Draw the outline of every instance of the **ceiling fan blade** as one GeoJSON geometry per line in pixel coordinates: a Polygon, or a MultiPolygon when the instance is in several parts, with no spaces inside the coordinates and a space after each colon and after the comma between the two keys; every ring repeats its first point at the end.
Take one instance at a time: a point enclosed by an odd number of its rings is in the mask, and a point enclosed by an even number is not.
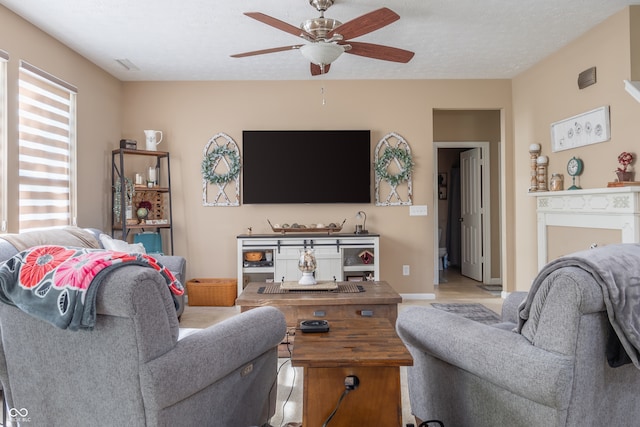
{"type": "Polygon", "coordinates": [[[326,74],[328,73],[330,68],[330,64],[327,64],[323,65],[324,69],[320,66],[316,64],[312,63],[310,63],[310,67],[312,76],[323,75],[321,74],[326,74]]]}
{"type": "Polygon", "coordinates": [[[350,45],[351,49],[345,51],[345,53],[353,54],[365,57],[395,62],[406,63],[410,61],[414,56],[414,52],[393,47],[369,43],[348,41],[346,44],[350,45]]]}
{"type": "Polygon", "coordinates": [[[302,45],[292,45],[290,46],[286,46],[266,49],[254,51],[246,52],[238,54],[229,55],[234,58],[239,58],[258,55],[279,52],[283,51],[299,49],[302,45]]]}
{"type": "Polygon", "coordinates": [[[293,35],[299,37],[305,36],[311,39],[311,40],[315,40],[315,36],[305,31],[300,28],[287,23],[262,13],[258,12],[246,12],[245,15],[275,28],[293,35]]]}
{"type": "Polygon", "coordinates": [[[400,19],[400,16],[388,8],[382,8],[356,18],[341,25],[328,33],[327,39],[331,38],[335,33],[342,35],[344,40],[352,39],[382,28],[400,19]]]}

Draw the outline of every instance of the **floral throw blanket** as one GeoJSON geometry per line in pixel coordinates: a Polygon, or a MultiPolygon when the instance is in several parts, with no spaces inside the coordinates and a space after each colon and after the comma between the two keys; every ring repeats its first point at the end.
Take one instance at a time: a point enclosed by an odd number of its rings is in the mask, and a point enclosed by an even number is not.
{"type": "Polygon", "coordinates": [[[0,266],[0,301],[17,307],[27,313],[62,329],[78,330],[83,329],[93,330],[96,320],[96,300],[97,290],[105,275],[112,270],[121,266],[133,264],[153,268],[163,276],[173,295],[182,295],[184,291],[180,282],[176,280],[173,274],[153,258],[145,254],[108,251],[100,249],[77,248],[52,245],[34,247],[17,254],[0,266]]]}

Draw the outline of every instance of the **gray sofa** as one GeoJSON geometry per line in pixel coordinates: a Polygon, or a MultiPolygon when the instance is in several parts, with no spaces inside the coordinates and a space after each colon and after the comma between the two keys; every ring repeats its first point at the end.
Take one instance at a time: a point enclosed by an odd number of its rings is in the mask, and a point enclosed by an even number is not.
{"type": "Polygon", "coordinates": [[[415,363],[407,372],[412,413],[420,420],[439,419],[447,426],[511,426],[625,426],[638,425],[640,414],[638,399],[640,392],[640,372],[632,363],[615,368],[609,366],[605,354],[610,328],[601,288],[589,273],[574,267],[565,267],[545,278],[548,291],[535,293],[534,306],[538,307],[535,318],[536,324],[523,327],[532,335],[527,337],[513,331],[517,320],[517,307],[527,293],[512,294],[505,301],[503,308],[503,323],[494,326],[481,324],[453,314],[432,308],[410,307],[400,312],[397,323],[397,331],[411,352],[415,363]]]}
{"type": "Polygon", "coordinates": [[[126,265],[108,272],[98,289],[96,308],[97,320],[94,330],[69,331],[57,328],[10,305],[0,303],[0,376],[8,408],[27,409],[29,426],[114,426],[264,426],[275,412],[277,365],[277,347],[287,331],[284,316],[276,308],[264,307],[246,312],[178,340],[179,328],[175,307],[164,279],[155,269],[134,265],[126,265]]]}

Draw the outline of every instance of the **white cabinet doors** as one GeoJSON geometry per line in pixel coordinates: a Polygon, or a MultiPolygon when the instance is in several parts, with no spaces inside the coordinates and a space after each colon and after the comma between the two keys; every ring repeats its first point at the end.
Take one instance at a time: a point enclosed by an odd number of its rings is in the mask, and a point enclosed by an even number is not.
{"type": "MultiPolygon", "coordinates": [[[[341,253],[334,247],[314,247],[314,250],[317,263],[317,268],[315,274],[316,280],[325,281],[334,280],[334,276],[338,280],[342,280],[342,262],[341,253]]],[[[300,255],[301,248],[282,248],[275,255],[275,281],[281,281],[284,277],[284,281],[297,281],[301,278],[302,274],[298,267],[298,262],[300,255]]]]}

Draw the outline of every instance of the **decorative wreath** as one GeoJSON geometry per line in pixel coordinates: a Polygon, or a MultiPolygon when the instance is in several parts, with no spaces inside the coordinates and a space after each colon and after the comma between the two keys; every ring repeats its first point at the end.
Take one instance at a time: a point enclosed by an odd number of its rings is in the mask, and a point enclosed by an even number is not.
{"type": "Polygon", "coordinates": [[[375,164],[375,172],[381,179],[393,186],[395,186],[409,180],[414,164],[410,153],[404,149],[398,148],[386,148],[383,153],[375,164]],[[396,174],[389,174],[387,168],[389,164],[393,159],[396,159],[403,165],[400,171],[396,174]]]}
{"type": "Polygon", "coordinates": [[[219,146],[205,156],[202,162],[201,171],[204,179],[211,184],[225,184],[237,178],[240,171],[240,159],[236,151],[227,147],[219,146]],[[229,172],[222,174],[215,174],[214,169],[220,159],[225,157],[229,159],[229,172]]]}

